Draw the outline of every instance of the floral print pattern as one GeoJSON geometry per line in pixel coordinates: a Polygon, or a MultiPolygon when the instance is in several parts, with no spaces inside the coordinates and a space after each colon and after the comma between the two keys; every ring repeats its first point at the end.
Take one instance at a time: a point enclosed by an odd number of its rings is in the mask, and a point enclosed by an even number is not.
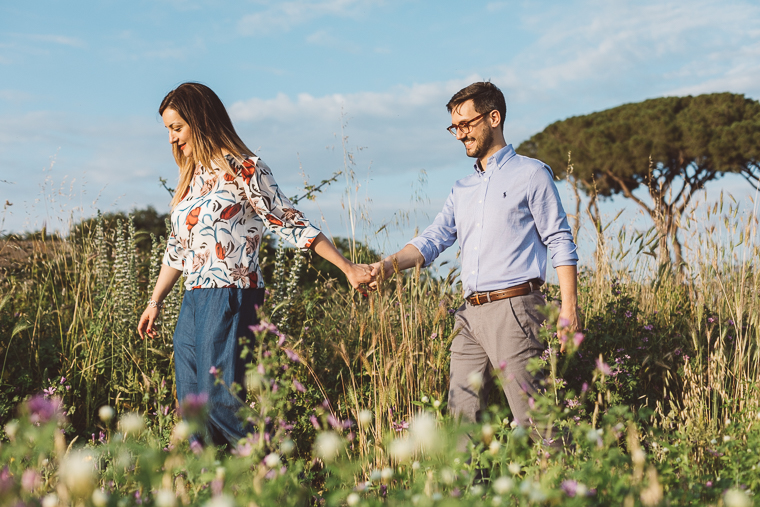
{"type": "Polygon", "coordinates": [[[234,287],[241,288],[260,288],[264,286],[258,259],[258,251],[264,226],[283,239],[303,249],[309,248],[320,231],[305,218],[280,191],[268,166],[256,156],[248,156],[240,163],[228,154],[225,159],[235,173],[234,177],[217,167],[206,168],[199,164],[187,192],[171,213],[171,231],[163,263],[184,272],[186,289],[234,287]]]}

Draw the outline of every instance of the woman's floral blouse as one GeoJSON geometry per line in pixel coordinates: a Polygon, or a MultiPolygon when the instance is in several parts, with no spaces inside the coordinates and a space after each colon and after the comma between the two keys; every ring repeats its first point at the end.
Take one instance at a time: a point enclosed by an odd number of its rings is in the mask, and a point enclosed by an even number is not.
{"type": "Polygon", "coordinates": [[[258,259],[258,253],[264,225],[285,240],[303,249],[308,248],[320,232],[291,203],[280,191],[267,165],[256,156],[247,157],[241,164],[228,154],[225,159],[237,176],[232,176],[218,168],[208,169],[199,164],[189,187],[179,204],[173,210],[171,216],[171,232],[163,262],[171,267],[184,272],[186,289],[231,287],[244,288],[264,287],[258,259]]]}

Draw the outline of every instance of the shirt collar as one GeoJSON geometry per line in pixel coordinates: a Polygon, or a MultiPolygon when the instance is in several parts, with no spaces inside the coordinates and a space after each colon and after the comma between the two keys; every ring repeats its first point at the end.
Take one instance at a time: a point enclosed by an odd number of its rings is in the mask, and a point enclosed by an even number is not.
{"type": "MultiPolygon", "coordinates": [[[[498,151],[488,158],[486,169],[490,166],[500,170],[507,162],[510,159],[516,154],[511,144],[509,144],[498,151]]],[[[488,171],[480,171],[479,160],[476,160],[474,166],[476,173],[483,175],[488,171]]]]}

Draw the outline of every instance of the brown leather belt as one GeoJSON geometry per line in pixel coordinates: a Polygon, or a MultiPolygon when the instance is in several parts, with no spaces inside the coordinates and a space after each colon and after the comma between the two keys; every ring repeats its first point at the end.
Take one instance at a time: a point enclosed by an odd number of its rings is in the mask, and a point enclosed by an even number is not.
{"type": "Polygon", "coordinates": [[[525,283],[504,289],[494,291],[474,293],[467,297],[466,301],[472,305],[479,305],[490,302],[530,294],[533,290],[537,290],[543,283],[540,279],[532,279],[525,283]]]}

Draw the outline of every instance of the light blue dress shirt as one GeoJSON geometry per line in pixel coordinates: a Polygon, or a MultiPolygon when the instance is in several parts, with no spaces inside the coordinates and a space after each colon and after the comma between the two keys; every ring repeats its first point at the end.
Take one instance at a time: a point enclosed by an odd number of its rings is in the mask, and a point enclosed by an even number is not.
{"type": "Polygon", "coordinates": [[[461,276],[465,298],[473,293],[497,290],[520,284],[535,278],[546,279],[547,249],[551,250],[552,266],[577,265],[578,258],[571,231],[554,182],[552,170],[540,161],[516,154],[512,146],[508,145],[488,158],[485,171],[479,171],[479,162],[475,163],[475,173],[456,181],[441,211],[430,226],[409,242],[422,253],[426,267],[458,239],[461,250],[461,276]]]}

